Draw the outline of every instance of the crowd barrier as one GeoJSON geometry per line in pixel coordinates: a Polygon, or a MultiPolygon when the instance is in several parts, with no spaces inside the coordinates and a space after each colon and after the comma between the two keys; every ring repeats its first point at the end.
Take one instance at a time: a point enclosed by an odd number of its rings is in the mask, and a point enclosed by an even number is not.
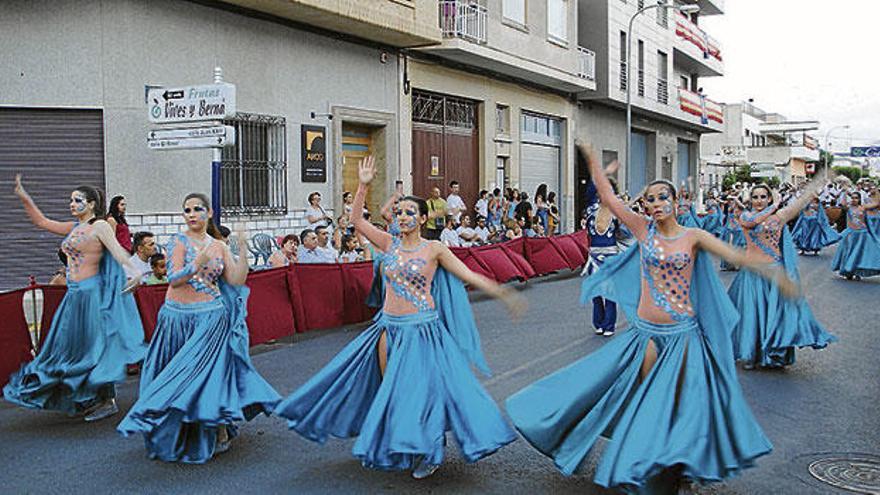
{"type": "MultiPolygon", "coordinates": [[[[250,290],[247,306],[247,320],[251,346],[298,333],[337,327],[369,320],[376,311],[365,303],[371,287],[373,274],[372,262],[341,264],[296,264],[285,267],[249,273],[246,283],[250,290]]],[[[521,238],[498,244],[469,248],[452,248],[453,253],[472,270],[500,283],[531,278],[568,269],[577,269],[585,264],[588,252],[586,231],[579,231],[573,234],[544,238],[521,238]]],[[[43,293],[40,344],[48,333],[53,315],[65,293],[65,287],[33,284],[29,287],[0,294],[0,317],[3,323],[0,333],[0,386],[6,383],[8,376],[33,357],[34,351],[23,307],[23,298],[33,290],[41,289],[43,293]]],[[[144,329],[145,341],[151,340],[155,328],[158,314],[165,297],[166,285],[139,287],[134,293],[144,329]]]]}

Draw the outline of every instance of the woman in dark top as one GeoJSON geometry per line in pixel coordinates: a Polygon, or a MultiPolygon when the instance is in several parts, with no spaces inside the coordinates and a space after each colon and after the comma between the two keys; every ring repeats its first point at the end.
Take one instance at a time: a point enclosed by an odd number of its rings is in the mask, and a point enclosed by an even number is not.
{"type": "Polygon", "coordinates": [[[125,217],[126,209],[126,201],[124,196],[119,195],[112,198],[110,202],[107,215],[105,219],[110,226],[114,229],[116,239],[123,248],[130,252],[132,249],[132,237],[125,217]]]}

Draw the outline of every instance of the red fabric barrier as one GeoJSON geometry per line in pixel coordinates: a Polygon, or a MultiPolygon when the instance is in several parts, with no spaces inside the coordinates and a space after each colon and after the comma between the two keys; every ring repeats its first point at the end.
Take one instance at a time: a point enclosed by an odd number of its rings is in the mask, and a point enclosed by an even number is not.
{"type": "Polygon", "coordinates": [[[574,270],[584,265],[586,261],[584,255],[572,237],[565,235],[567,236],[557,236],[549,238],[551,242],[564,256],[570,269],[574,270]]]}
{"type": "Polygon", "coordinates": [[[480,261],[492,271],[494,280],[500,283],[504,283],[514,279],[525,280],[527,276],[511,259],[503,247],[499,246],[483,246],[472,249],[472,254],[480,261]]]}
{"type": "Polygon", "coordinates": [[[339,264],[295,264],[288,267],[290,301],[293,305],[297,331],[300,332],[337,327],[345,323],[344,311],[343,274],[339,264]]]}
{"type": "Polygon", "coordinates": [[[142,286],[137,288],[135,292],[135,298],[144,330],[144,338],[146,342],[150,342],[155,331],[158,317],[158,313],[164,301],[168,286],[166,283],[160,285],[142,286]]]}
{"type": "Polygon", "coordinates": [[[519,238],[499,245],[505,252],[511,260],[525,276],[526,280],[532,278],[537,275],[534,269],[525,256],[525,241],[523,238],[519,238]]]}
{"type": "Polygon", "coordinates": [[[52,320],[57,309],[66,293],[66,286],[52,285],[42,285],[38,287],[43,291],[43,309],[40,326],[39,344],[40,348],[50,332],[52,320]]]}
{"type": "Polygon", "coordinates": [[[272,340],[291,335],[296,331],[293,307],[288,286],[289,281],[287,268],[278,268],[268,270],[258,271],[248,275],[246,285],[251,289],[247,302],[247,322],[250,339],[250,345],[256,345],[272,340]]]}
{"type": "Polygon", "coordinates": [[[22,301],[26,289],[0,294],[0,313],[3,319],[3,324],[0,328],[0,388],[6,385],[10,375],[18,370],[22,364],[28,362],[33,359],[31,339],[23,310],[22,301]]]}
{"type": "Polygon", "coordinates": [[[468,248],[452,247],[451,250],[469,269],[490,279],[495,279],[494,275],[491,270],[473,255],[472,248],[468,248]]]}
{"type": "Polygon", "coordinates": [[[548,238],[527,238],[525,241],[526,257],[538,275],[542,275],[569,268],[569,264],[563,255],[553,244],[548,238]]]}
{"type": "Polygon", "coordinates": [[[587,230],[580,230],[568,235],[573,239],[574,239],[578,247],[581,251],[585,260],[589,257],[589,237],[587,234],[587,230]]]}
{"type": "Polygon", "coordinates": [[[373,275],[373,267],[372,262],[361,262],[357,263],[348,263],[340,265],[342,269],[344,312],[343,318],[345,325],[369,320],[375,314],[376,309],[368,307],[365,303],[372,285],[373,275]]]}

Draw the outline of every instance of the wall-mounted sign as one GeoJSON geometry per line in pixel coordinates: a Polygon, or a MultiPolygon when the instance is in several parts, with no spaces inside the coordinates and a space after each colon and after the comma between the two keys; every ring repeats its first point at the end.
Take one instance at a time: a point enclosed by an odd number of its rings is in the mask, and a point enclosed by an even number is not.
{"type": "Polygon", "coordinates": [[[327,182],[326,163],[326,130],[324,126],[302,125],[301,130],[302,155],[301,158],[301,178],[302,182],[327,182]]]}
{"type": "Polygon", "coordinates": [[[219,148],[235,145],[235,130],[233,126],[214,126],[153,130],[148,133],[147,141],[149,149],[162,150],[210,148],[219,148]]]}
{"type": "Polygon", "coordinates": [[[439,156],[433,155],[430,158],[430,166],[431,166],[429,175],[434,176],[440,176],[439,165],[439,156]]]}
{"type": "Polygon", "coordinates": [[[851,147],[851,156],[856,157],[880,157],[880,146],[871,146],[867,147],[851,147]]]}
{"type": "Polygon", "coordinates": [[[148,115],[150,122],[160,124],[218,120],[222,120],[232,117],[236,114],[236,89],[234,85],[226,83],[171,88],[157,87],[149,89],[147,97],[148,115]]]}

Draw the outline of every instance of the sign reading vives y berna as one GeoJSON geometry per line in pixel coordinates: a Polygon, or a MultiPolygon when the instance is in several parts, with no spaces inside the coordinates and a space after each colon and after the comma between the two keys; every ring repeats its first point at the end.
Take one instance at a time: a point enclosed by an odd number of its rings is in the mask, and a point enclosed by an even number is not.
{"type": "Polygon", "coordinates": [[[151,88],[148,93],[148,114],[150,122],[158,124],[180,123],[217,120],[222,120],[232,117],[236,114],[236,88],[232,83],[213,84],[170,88],[151,88]]]}

